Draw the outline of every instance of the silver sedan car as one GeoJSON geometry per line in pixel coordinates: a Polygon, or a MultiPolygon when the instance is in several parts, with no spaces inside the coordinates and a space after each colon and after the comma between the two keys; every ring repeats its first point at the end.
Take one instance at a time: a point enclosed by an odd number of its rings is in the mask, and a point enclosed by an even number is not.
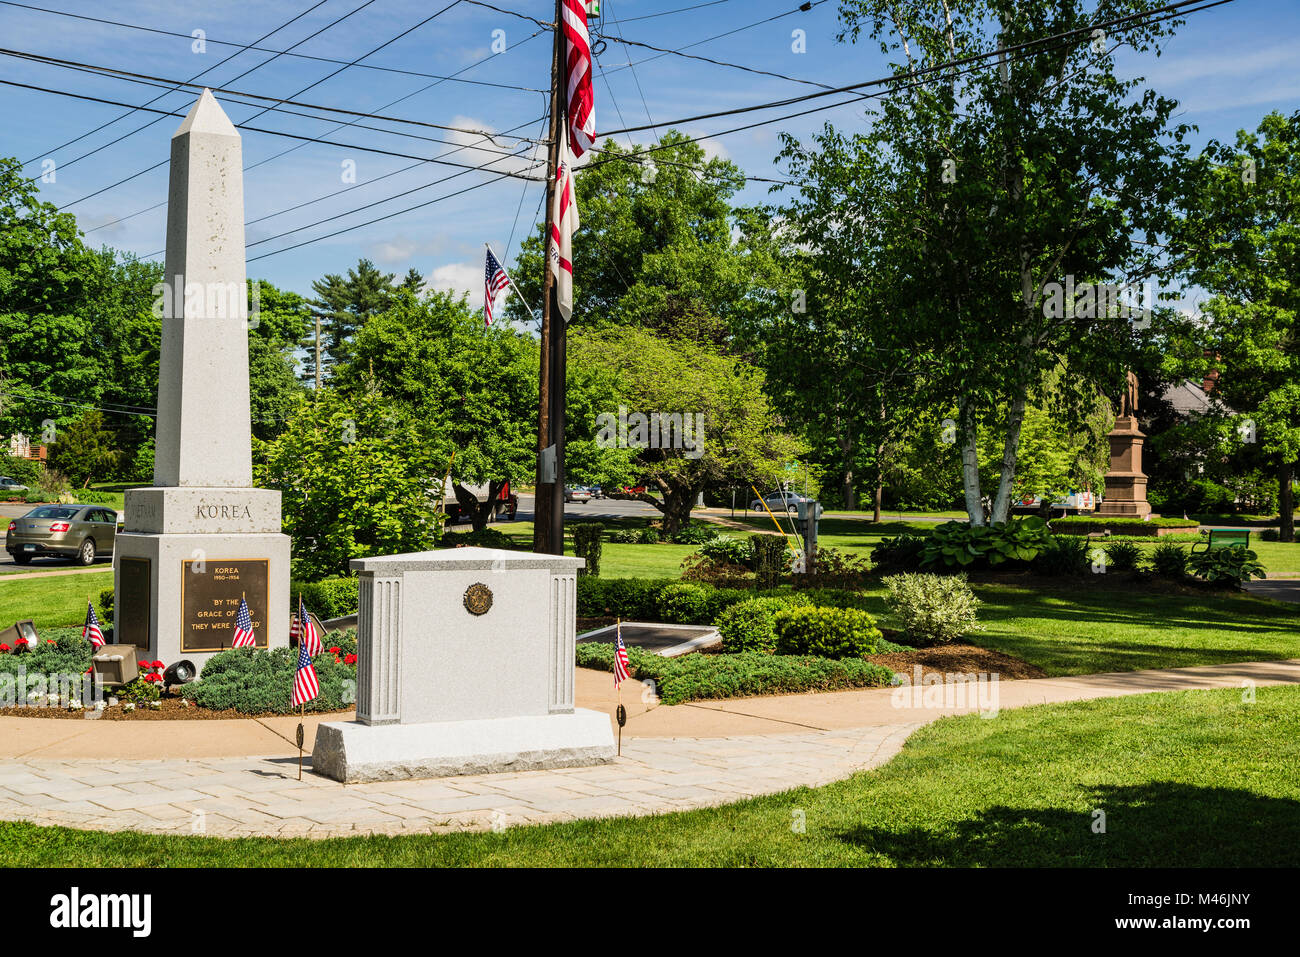
{"type": "Polygon", "coordinates": [[[17,564],[27,564],[35,557],[62,557],[82,566],[92,565],[98,555],[112,556],[118,524],[117,511],[100,505],[41,505],[24,516],[10,521],[4,546],[17,564]]]}

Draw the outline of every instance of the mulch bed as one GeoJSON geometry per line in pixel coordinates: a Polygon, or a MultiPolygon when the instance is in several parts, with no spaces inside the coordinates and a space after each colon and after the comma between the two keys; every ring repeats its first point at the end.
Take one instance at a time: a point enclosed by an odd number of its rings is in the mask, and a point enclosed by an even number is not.
{"type": "MultiPolygon", "coordinates": [[[[217,710],[182,704],[180,699],[164,699],[160,711],[141,704],[132,712],[125,711],[121,705],[105,707],[99,718],[90,720],[131,721],[166,720],[230,720],[293,716],[289,714],[266,713],[256,714],[243,713],[233,709],[217,710]]],[[[56,719],[88,720],[86,711],[74,711],[52,707],[0,708],[0,716],[12,717],[56,719]]],[[[350,709],[346,711],[309,713],[314,716],[325,715],[339,715],[349,713],[350,709]]]]}
{"type": "Polygon", "coordinates": [[[921,666],[922,674],[979,673],[999,674],[999,680],[1046,677],[1045,671],[1039,667],[1004,653],[972,645],[952,644],[903,652],[873,655],[867,660],[887,667],[911,680],[914,667],[921,666]]]}

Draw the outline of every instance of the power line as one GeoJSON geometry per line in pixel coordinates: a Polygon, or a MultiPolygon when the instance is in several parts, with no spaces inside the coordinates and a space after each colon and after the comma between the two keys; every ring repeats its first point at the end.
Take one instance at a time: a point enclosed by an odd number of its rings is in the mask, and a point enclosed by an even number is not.
{"type": "MultiPolygon", "coordinates": [[[[1144,19],[1192,5],[1201,4],[1204,0],[1182,0],[1151,11],[1129,15],[1017,44],[939,63],[932,66],[838,87],[832,87],[819,92],[759,104],[676,119],[661,123],[605,132],[606,137],[625,132],[637,132],[657,127],[674,126],[706,119],[718,118],[792,105],[827,96],[896,82],[900,80],[926,77],[943,70],[978,63],[992,57],[1014,55],[1056,40],[1068,40],[1096,30],[1144,19]]],[[[1229,3],[1235,0],[1217,0],[1197,7],[1197,11],[1229,3]]],[[[1132,28],[1139,25],[1135,23],[1126,28],[1132,28]]]]}
{"type": "MultiPolygon", "coordinates": [[[[156,119],[123,134],[98,147],[80,155],[62,164],[65,168],[70,165],[95,154],[120,142],[156,124],[160,120],[156,119]]],[[[338,18],[315,32],[298,43],[303,43],[322,33],[351,16],[375,0],[367,0],[361,6],[338,18]]],[[[236,80],[257,70],[276,59],[272,57],[271,59],[258,64],[241,74],[236,80]]],[[[152,104],[163,97],[159,96],[148,102],[152,104]]],[[[226,59],[232,59],[237,53],[226,59]]],[[[136,111],[132,110],[126,116],[136,111]]],[[[29,182],[36,182],[35,178],[29,182]]]]}
{"type": "MultiPolygon", "coordinates": [[[[352,150],[415,160],[428,163],[461,167],[472,170],[479,167],[368,146],[339,142],[283,131],[250,126],[243,122],[232,124],[239,129],[352,150]]],[[[116,101],[0,79],[0,84],[68,97],[121,106],[130,105],[116,101]]],[[[70,203],[62,205],[64,209],[108,190],[110,186],[70,203]]],[[[167,116],[182,117],[186,114],[150,108],[149,112],[156,112],[167,116]]],[[[150,169],[169,164],[170,160],[164,160],[150,169]]],[[[510,157],[517,154],[504,154],[510,157]]]]}
{"type": "MultiPolygon", "coordinates": [[[[797,83],[819,87],[823,89],[832,89],[828,84],[802,79],[784,74],[699,55],[686,53],[681,50],[668,49],[606,33],[597,33],[600,39],[657,51],[665,55],[669,54],[751,73],[769,76],[797,83]]],[[[637,64],[630,62],[622,68],[632,69],[637,64]]],[[[638,62],[643,63],[656,58],[648,58],[638,62]]]]}
{"type": "Polygon", "coordinates": [[[708,2],[700,3],[695,5],[657,13],[628,18],[623,18],[622,22],[625,23],[656,18],[660,17],[730,2],[730,0],[708,0],[708,2]]]}
{"type": "MultiPolygon", "coordinates": [[[[88,233],[112,225],[119,224],[143,214],[160,208],[166,205],[166,200],[118,218],[86,231],[88,233]]],[[[257,163],[252,164],[245,168],[245,172],[257,167],[273,161],[307,144],[301,144],[299,146],[283,151],[257,163]]],[[[500,53],[492,53],[466,66],[456,73],[451,75],[454,77],[476,67],[489,60],[502,55],[507,51],[500,53]]],[[[410,97],[426,91],[444,80],[440,79],[438,81],[412,93],[384,105],[381,109],[386,109],[410,97]]],[[[467,144],[457,148],[457,149],[442,153],[433,159],[438,159],[459,152],[472,146],[478,148],[478,144],[467,144]]],[[[424,162],[422,159],[393,173],[386,174],[378,179],[382,179],[410,169],[424,162]]],[[[543,32],[539,30],[518,43],[513,45],[510,49],[515,49],[525,44],[543,32]]],[[[304,203],[287,209],[263,218],[264,219],[297,209],[306,204],[304,203]]],[[[526,122],[507,130],[506,134],[512,133],[516,130],[528,125],[534,121],[526,121],[526,122]]],[[[321,197],[321,199],[331,198],[339,193],[335,193],[328,197],[321,197]]],[[[252,222],[258,222],[262,220],[256,220],[252,222]]],[[[360,185],[368,185],[366,184],[357,184],[360,185]]],[[[354,188],[358,187],[350,187],[349,189],[354,188]]],[[[375,182],[375,179],[370,182],[375,182]]],[[[346,192],[347,190],[339,192],[346,192]]]]}
{"type": "MultiPolygon", "coordinates": [[[[94,17],[5,0],[0,0],[0,4],[49,14],[193,41],[193,35],[119,21],[94,17]]],[[[461,83],[540,93],[547,92],[543,90],[479,80],[458,79],[457,74],[445,76],[417,71],[362,63],[353,65],[361,69],[421,77],[430,79],[453,80],[461,83]]],[[[348,62],[333,58],[292,52],[303,40],[286,50],[276,50],[255,45],[261,40],[249,45],[207,37],[205,42],[220,46],[237,46],[244,50],[277,54],[294,58],[334,64],[344,64],[348,62]]]]}
{"type": "MultiPolygon", "coordinates": [[[[409,34],[459,4],[463,0],[451,0],[451,2],[431,15],[352,61],[347,63],[323,77],[311,83],[289,96],[295,97],[327,81],[350,67],[376,53],[409,34]]],[[[103,193],[164,165],[164,161],[130,175],[104,188],[64,205],[66,208],[103,193]]],[[[275,109],[278,104],[272,104],[247,119],[254,119],[275,109]]],[[[359,10],[375,1],[367,0],[359,10]]]]}
{"type": "MultiPolygon", "coordinates": [[[[327,0],[320,0],[311,7],[267,33],[253,43],[243,47],[211,67],[205,69],[194,75],[190,80],[194,80],[218,68],[241,54],[254,45],[266,39],[295,22],[324,4],[327,0]]],[[[131,110],[99,126],[52,149],[45,151],[32,159],[22,163],[24,167],[35,161],[94,134],[133,114],[135,110],[131,110]]],[[[159,96],[145,105],[150,105],[163,97],[159,96]]]]}
{"type": "MultiPolygon", "coordinates": [[[[201,90],[207,89],[215,94],[252,100],[270,101],[278,105],[286,105],[349,116],[470,134],[491,138],[496,135],[484,130],[452,126],[406,118],[302,102],[294,100],[187,81],[182,81],[125,71],[100,65],[90,64],[21,51],[0,48],[0,54],[55,66],[117,78],[144,85],[170,87],[174,90],[184,87],[201,90]]],[[[329,118],[300,113],[289,114],[328,121],[329,118]]],[[[529,137],[511,136],[517,140],[525,140],[536,143],[541,141],[529,137]]],[[[156,101],[150,101],[140,109],[156,101]]]]}

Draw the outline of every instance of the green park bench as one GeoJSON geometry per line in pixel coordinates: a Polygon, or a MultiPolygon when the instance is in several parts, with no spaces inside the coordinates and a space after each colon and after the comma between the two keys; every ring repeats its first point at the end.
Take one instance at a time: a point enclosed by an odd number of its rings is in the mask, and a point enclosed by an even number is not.
{"type": "Polygon", "coordinates": [[[1199,546],[1208,552],[1221,548],[1239,545],[1249,547],[1250,531],[1246,529],[1210,529],[1208,538],[1192,545],[1191,552],[1196,552],[1199,546]]]}

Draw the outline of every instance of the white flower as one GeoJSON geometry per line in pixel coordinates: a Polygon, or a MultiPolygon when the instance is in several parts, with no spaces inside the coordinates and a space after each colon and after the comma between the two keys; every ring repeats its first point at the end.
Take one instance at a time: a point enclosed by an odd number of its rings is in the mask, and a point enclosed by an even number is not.
{"type": "Polygon", "coordinates": [[[134,712],[136,705],[132,702],[128,702],[123,705],[123,710],[126,712],[134,712]]]}

